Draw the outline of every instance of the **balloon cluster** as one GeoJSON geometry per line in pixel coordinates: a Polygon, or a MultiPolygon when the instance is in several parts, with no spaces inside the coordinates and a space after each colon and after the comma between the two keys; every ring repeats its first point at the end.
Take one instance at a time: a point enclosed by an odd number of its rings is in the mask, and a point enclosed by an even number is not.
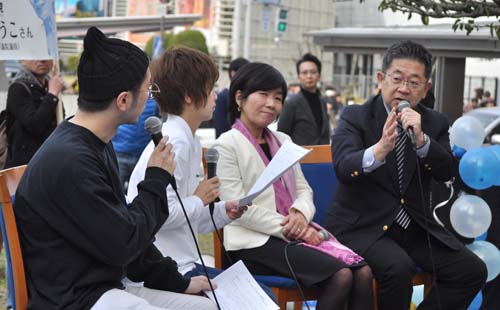
{"type": "MultiPolygon", "coordinates": [[[[480,121],[470,116],[463,116],[456,120],[449,131],[451,148],[456,157],[461,158],[459,166],[459,173],[461,178],[466,185],[477,190],[481,190],[500,185],[500,145],[494,146],[482,147],[485,136],[484,128],[480,121]]],[[[500,273],[500,252],[496,246],[483,239],[491,223],[492,216],[490,208],[482,198],[474,195],[462,194],[453,204],[450,211],[450,221],[456,232],[465,237],[477,239],[467,247],[486,263],[488,273],[487,282],[495,279],[500,273]]]]}

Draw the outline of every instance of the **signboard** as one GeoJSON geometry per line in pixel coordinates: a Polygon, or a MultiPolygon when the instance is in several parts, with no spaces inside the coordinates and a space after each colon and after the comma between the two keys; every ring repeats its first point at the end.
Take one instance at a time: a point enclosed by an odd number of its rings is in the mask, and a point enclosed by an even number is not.
{"type": "Polygon", "coordinates": [[[26,60],[33,59],[56,59],[58,54],[54,5],[54,0],[0,0],[0,60],[13,59],[22,59],[26,60]]]}
{"type": "Polygon", "coordinates": [[[106,0],[55,0],[55,12],[57,18],[80,17],[103,17],[105,14],[105,10],[106,0]]]}

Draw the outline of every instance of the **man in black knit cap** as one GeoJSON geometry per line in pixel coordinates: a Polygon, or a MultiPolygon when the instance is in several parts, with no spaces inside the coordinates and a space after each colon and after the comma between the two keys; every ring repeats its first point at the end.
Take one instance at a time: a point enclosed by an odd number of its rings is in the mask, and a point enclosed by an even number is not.
{"type": "Polygon", "coordinates": [[[62,123],[45,142],[30,162],[16,193],[15,210],[24,258],[29,295],[28,309],[205,309],[217,309],[208,298],[187,294],[198,294],[209,287],[206,277],[185,278],[177,270],[177,265],[172,259],[163,257],[153,244],[154,236],[169,215],[165,188],[169,183],[175,166],[172,148],[165,137],[156,147],[149,160],[145,180],[138,185],[138,196],[127,206],[121,185],[116,158],[110,141],[119,125],[136,122],[143,109],[150,90],[149,61],[144,52],[128,42],[107,38],[97,28],[91,27],[84,40],[84,49],[78,68],[80,91],[77,114],[72,118],[62,123]],[[137,282],[144,281],[144,287],[124,288],[121,281],[125,276],[137,282]]]}

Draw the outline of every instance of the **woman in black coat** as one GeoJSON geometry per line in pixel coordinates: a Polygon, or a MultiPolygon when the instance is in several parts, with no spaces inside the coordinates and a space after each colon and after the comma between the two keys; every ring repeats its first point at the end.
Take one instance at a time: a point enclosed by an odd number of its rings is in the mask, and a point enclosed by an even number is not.
{"type": "Polygon", "coordinates": [[[53,70],[53,60],[27,60],[22,62],[23,67],[18,73],[8,90],[7,103],[7,108],[9,120],[12,125],[8,131],[8,139],[9,145],[5,168],[8,168],[20,165],[27,164],[32,157],[45,140],[57,126],[57,120],[56,113],[59,100],[58,97],[63,89],[63,81],[55,66],[53,70]],[[52,77],[50,80],[47,75],[52,70],[52,77]]]}

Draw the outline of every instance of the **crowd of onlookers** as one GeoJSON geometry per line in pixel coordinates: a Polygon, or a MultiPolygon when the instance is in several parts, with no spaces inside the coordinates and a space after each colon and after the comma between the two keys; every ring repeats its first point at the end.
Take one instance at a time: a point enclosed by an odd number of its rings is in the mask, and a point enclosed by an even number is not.
{"type": "Polygon", "coordinates": [[[464,105],[463,112],[465,113],[469,111],[477,108],[488,107],[493,107],[497,105],[495,100],[490,91],[485,91],[481,88],[476,88],[474,91],[474,97],[471,98],[468,103],[464,105]]]}

